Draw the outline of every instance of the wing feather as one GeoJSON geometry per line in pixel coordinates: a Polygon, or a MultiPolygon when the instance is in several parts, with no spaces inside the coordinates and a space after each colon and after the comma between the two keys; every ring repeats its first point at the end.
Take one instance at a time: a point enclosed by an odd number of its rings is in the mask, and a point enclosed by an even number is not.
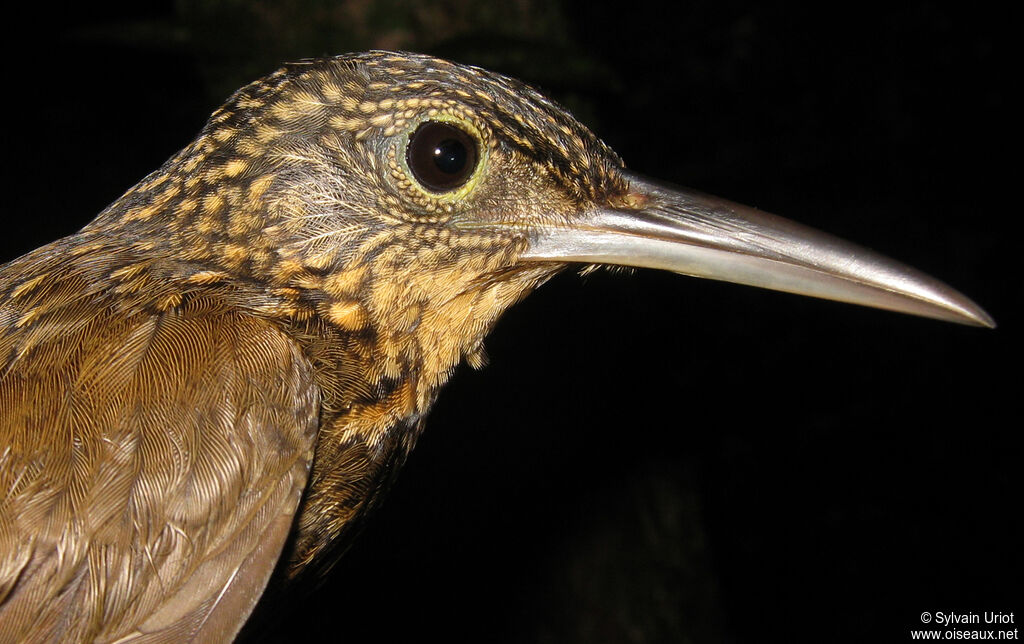
{"type": "Polygon", "coordinates": [[[320,401],[310,365],[294,342],[272,324],[198,297],[168,312],[127,311],[97,302],[84,307],[80,293],[70,293],[76,310],[48,307],[43,318],[18,327],[25,316],[5,310],[0,342],[7,358],[0,383],[0,642],[112,641],[135,642],[230,641],[241,627],[265,586],[290,531],[311,463],[320,401]]]}

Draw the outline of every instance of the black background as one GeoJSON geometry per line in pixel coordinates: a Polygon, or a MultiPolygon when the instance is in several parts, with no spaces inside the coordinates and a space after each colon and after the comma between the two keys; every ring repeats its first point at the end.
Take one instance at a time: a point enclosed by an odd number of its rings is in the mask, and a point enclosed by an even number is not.
{"type": "Polygon", "coordinates": [[[489,67],[542,86],[612,145],[634,170],[788,216],[889,254],[951,283],[983,304],[1001,325],[994,332],[650,271],[561,275],[507,314],[487,343],[492,365],[477,373],[462,367],[437,404],[421,442],[387,501],[324,586],[287,613],[267,638],[386,643],[439,638],[454,642],[607,642],[908,641],[922,611],[1021,613],[1019,251],[1019,172],[1019,64],[1010,62],[1020,17],[979,7],[948,9],[926,2],[804,10],[763,3],[718,2],[697,4],[548,2],[513,3],[146,2],[144,8],[35,9],[9,15],[4,84],[4,260],[75,230],[187,142],[229,92],[289,59],[377,47],[411,48],[489,67]]]}

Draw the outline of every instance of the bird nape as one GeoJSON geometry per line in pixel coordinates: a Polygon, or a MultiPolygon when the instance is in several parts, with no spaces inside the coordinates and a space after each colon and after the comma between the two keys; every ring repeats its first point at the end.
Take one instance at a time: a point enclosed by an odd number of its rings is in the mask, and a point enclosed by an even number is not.
{"type": "Polygon", "coordinates": [[[389,484],[413,446],[435,397],[461,360],[480,367],[484,337],[505,310],[570,263],[643,266],[867,305],[978,326],[994,325],[984,311],[948,286],[896,262],[795,223],[729,202],[653,182],[627,171],[615,153],[552,101],[515,79],[429,57],[404,53],[372,52],[292,64],[236,92],[190,144],[76,232],[0,267],[0,490],[0,638],[4,641],[230,641],[244,624],[275,570],[275,585],[330,566],[389,484]]]}

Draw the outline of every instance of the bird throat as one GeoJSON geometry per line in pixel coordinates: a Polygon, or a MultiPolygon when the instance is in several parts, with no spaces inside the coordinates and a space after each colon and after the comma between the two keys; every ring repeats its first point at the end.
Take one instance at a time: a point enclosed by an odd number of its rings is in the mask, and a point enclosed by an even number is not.
{"type": "Polygon", "coordinates": [[[479,253],[480,259],[468,258],[457,269],[423,271],[423,262],[433,264],[429,257],[382,267],[379,254],[375,262],[325,276],[317,287],[309,283],[303,293],[318,293],[314,310],[292,317],[289,332],[298,340],[313,363],[322,395],[322,414],[309,486],[298,516],[292,550],[287,553],[290,577],[310,567],[325,572],[342,553],[362,525],[362,518],[379,501],[414,446],[424,419],[440,389],[463,360],[476,369],[484,365],[483,339],[503,312],[560,269],[559,265],[529,265],[510,275],[494,253],[479,253]],[[359,289],[347,288],[358,282],[359,289]]]}

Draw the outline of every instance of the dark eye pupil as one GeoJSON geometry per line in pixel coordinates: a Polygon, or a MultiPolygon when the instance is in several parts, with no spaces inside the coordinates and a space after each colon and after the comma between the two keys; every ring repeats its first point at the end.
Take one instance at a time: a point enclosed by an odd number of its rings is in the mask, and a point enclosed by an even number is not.
{"type": "Polygon", "coordinates": [[[477,161],[477,149],[475,141],[468,133],[455,125],[443,122],[428,121],[421,124],[410,137],[406,155],[407,163],[415,178],[427,190],[438,193],[447,192],[458,188],[465,184],[474,171],[477,161]]]}
{"type": "Polygon", "coordinates": [[[447,139],[439,143],[434,150],[434,161],[440,171],[446,174],[454,175],[458,173],[465,167],[467,159],[468,153],[465,146],[459,141],[452,139],[447,139]]]}

